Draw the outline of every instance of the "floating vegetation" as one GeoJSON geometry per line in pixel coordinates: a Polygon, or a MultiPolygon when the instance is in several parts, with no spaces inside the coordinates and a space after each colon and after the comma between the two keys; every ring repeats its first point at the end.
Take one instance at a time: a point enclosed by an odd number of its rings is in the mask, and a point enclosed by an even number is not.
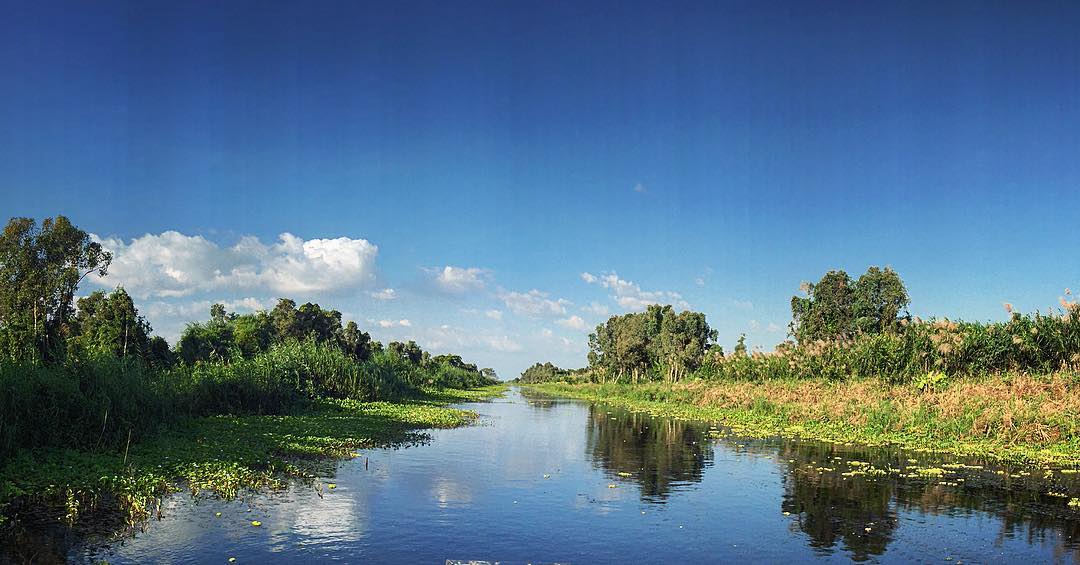
{"type": "Polygon", "coordinates": [[[444,407],[445,402],[428,399],[399,403],[325,399],[311,402],[303,409],[287,415],[247,416],[216,416],[191,419],[177,427],[130,446],[126,453],[93,453],[64,450],[43,450],[19,453],[0,467],[0,509],[6,500],[18,499],[22,508],[31,505],[38,511],[59,514],[71,525],[90,509],[117,511],[130,526],[149,517],[156,498],[185,489],[196,495],[212,495],[231,500],[244,490],[275,489],[284,487],[288,478],[312,479],[329,471],[326,460],[347,458],[360,447],[406,445],[424,440],[418,429],[456,427],[475,421],[476,413],[444,407]]]}

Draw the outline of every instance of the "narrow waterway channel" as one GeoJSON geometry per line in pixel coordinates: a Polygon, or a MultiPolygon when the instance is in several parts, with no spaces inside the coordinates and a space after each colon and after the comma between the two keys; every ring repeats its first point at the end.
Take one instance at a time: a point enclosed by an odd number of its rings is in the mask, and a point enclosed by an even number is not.
{"type": "Polygon", "coordinates": [[[340,464],[319,490],[305,484],[228,503],[176,494],[165,502],[163,519],[147,524],[144,532],[107,546],[75,545],[72,560],[118,563],[181,562],[293,563],[336,559],[344,562],[443,563],[448,559],[518,562],[625,563],[698,563],[728,561],[842,561],[1039,562],[1080,560],[1080,510],[1067,502],[1080,494],[1080,476],[1069,472],[997,467],[987,462],[877,448],[784,440],[752,440],[725,433],[706,422],[690,422],[631,413],[614,407],[539,396],[514,389],[493,402],[465,405],[483,416],[477,426],[432,432],[430,443],[404,449],[363,451],[360,457],[340,464]]]}

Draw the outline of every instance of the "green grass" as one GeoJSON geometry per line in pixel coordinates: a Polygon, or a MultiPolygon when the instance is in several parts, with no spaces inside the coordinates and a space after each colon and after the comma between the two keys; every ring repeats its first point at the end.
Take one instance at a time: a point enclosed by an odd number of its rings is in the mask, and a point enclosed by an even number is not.
{"type": "MultiPolygon", "coordinates": [[[[963,456],[976,456],[1005,461],[1052,465],[1080,465],[1080,438],[1075,429],[1075,416],[1059,421],[1055,415],[1033,415],[1028,417],[1043,419],[1030,425],[1056,426],[1065,431],[1056,438],[1045,441],[1019,441],[991,433],[980,436],[971,433],[974,421],[985,413],[970,406],[950,416],[932,406],[904,407],[871,395],[862,403],[855,394],[842,415],[830,416],[814,409],[820,399],[809,397],[793,400],[790,394],[783,399],[769,397],[771,392],[778,392],[784,383],[764,384],[709,382],[696,387],[656,383],[639,385],[550,383],[527,385],[528,389],[548,394],[611,404],[655,415],[717,423],[730,427],[740,434],[756,437],[796,437],[840,443],[856,443],[870,445],[893,445],[907,449],[943,452],[963,456]],[[749,400],[739,403],[711,402],[703,399],[703,390],[737,386],[749,400]]],[[[839,396],[844,394],[842,389],[858,383],[834,383],[823,384],[839,396]]],[[[970,401],[996,402],[974,397],[970,401]]]]}
{"type": "Polygon", "coordinates": [[[420,429],[457,427],[473,421],[475,413],[446,407],[447,403],[489,398],[504,392],[505,384],[471,390],[442,390],[428,396],[401,402],[364,402],[348,399],[319,399],[291,413],[279,415],[236,415],[189,418],[139,443],[99,452],[52,448],[21,451],[0,467],[0,515],[10,518],[60,518],[75,526],[86,514],[118,516],[128,526],[153,515],[161,496],[183,489],[232,499],[245,489],[277,488],[292,478],[307,479],[333,473],[333,460],[349,458],[360,448],[406,445],[425,439],[420,429]]]}

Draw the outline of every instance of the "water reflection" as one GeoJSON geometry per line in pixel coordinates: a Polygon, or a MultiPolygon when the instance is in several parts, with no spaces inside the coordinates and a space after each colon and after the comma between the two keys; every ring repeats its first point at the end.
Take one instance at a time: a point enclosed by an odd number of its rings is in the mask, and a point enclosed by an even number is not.
{"type": "MultiPolygon", "coordinates": [[[[790,529],[805,536],[808,546],[820,556],[842,551],[856,562],[883,556],[905,523],[934,517],[957,518],[994,517],[999,529],[991,541],[997,548],[1014,539],[1030,545],[1052,545],[1056,556],[1080,561],[1080,508],[1068,506],[1068,500],[1080,496],[1080,474],[1074,472],[998,465],[988,461],[928,453],[909,453],[887,447],[871,447],[786,439],[760,440],[743,438],[703,423],[656,417],[600,404],[589,405],[586,429],[586,454],[593,466],[612,477],[637,484],[642,501],[663,504],[680,491],[701,484],[708,473],[731,473],[726,463],[710,471],[721,451],[727,456],[775,459],[782,489],[778,508],[789,521],[790,529]]],[[[550,406],[550,400],[529,398],[531,406],[550,406]]],[[[769,496],[761,494],[764,507],[769,496]]]]}
{"type": "Polygon", "coordinates": [[[784,468],[782,510],[792,516],[796,528],[808,536],[811,548],[827,553],[838,545],[849,552],[854,560],[865,560],[884,553],[896,534],[901,513],[926,516],[969,517],[979,514],[996,516],[1001,523],[995,546],[1020,535],[1029,544],[1052,542],[1057,546],[1056,554],[1080,557],[1080,512],[1068,506],[1067,500],[1080,494],[1080,483],[1073,473],[996,465],[989,461],[970,459],[959,461],[955,457],[924,453],[906,455],[895,449],[780,440],[779,460],[784,468]]]}
{"type": "Polygon", "coordinates": [[[713,454],[712,442],[706,440],[705,431],[700,426],[669,418],[656,418],[645,414],[628,412],[618,408],[593,405],[589,409],[587,429],[587,449],[594,463],[611,474],[632,480],[640,486],[641,498],[646,501],[663,503],[675,488],[702,481],[704,469],[712,464],[713,454]]]}
{"type": "MultiPolygon", "coordinates": [[[[709,424],[636,414],[610,406],[511,392],[505,400],[470,407],[481,412],[481,426],[433,432],[433,443],[408,450],[367,450],[365,458],[332,465],[322,478],[338,485],[332,492],[300,483],[282,492],[255,494],[235,503],[177,495],[166,499],[164,519],[147,524],[146,531],[100,552],[77,542],[68,559],[95,562],[223,562],[230,554],[266,564],[336,560],[390,563],[442,562],[447,558],[483,558],[508,562],[627,563],[641,560],[673,563],[830,560],[913,561],[1080,561],[1080,507],[1069,507],[1069,499],[1080,496],[1080,473],[1017,466],[1002,467],[976,459],[789,439],[754,440],[709,424]],[[265,525],[252,529],[253,518],[265,525]]],[[[62,561],[71,541],[82,537],[62,528],[42,529],[37,536],[0,539],[0,561],[62,561]]]]}

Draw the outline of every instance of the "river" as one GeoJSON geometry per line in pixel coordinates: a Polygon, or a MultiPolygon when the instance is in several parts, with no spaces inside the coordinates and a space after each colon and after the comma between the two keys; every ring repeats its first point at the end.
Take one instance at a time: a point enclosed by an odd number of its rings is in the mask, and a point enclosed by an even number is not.
{"type": "Polygon", "coordinates": [[[429,443],[403,449],[365,450],[320,482],[321,490],[298,482],[285,491],[257,494],[232,502],[175,495],[165,501],[163,516],[132,537],[109,544],[74,544],[69,555],[72,560],[118,563],[187,562],[288,563],[322,561],[393,563],[443,563],[447,560],[488,560],[506,563],[698,563],[740,561],[1015,562],[1080,561],[1080,508],[1068,506],[1069,497],[1080,496],[1080,475],[1018,467],[1003,468],[984,462],[887,449],[782,439],[756,440],[734,436],[706,423],[654,417],[603,405],[540,396],[515,389],[491,402],[462,405],[482,414],[477,426],[431,432],[429,443]]]}

